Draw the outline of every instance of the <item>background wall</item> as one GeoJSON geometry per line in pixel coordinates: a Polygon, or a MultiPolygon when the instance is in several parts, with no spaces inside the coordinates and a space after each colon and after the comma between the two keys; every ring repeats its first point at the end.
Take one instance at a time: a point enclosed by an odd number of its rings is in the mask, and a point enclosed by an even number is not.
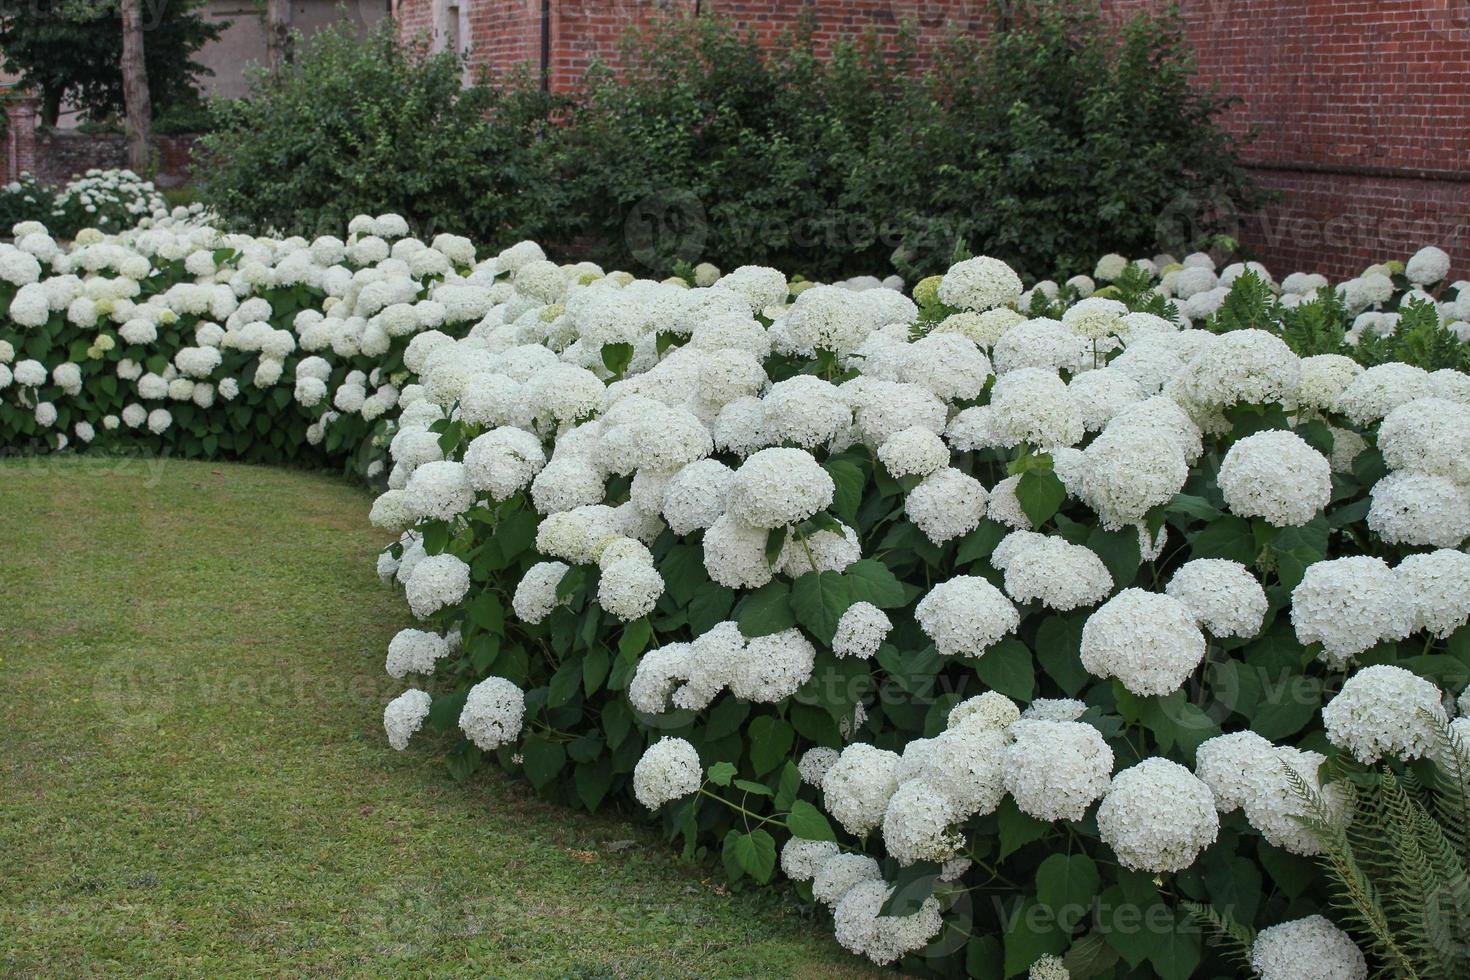
{"type": "MultiPolygon", "coordinates": [[[[1375,260],[1408,253],[1422,244],[1439,244],[1455,257],[1457,270],[1470,269],[1470,71],[1470,6],[1454,0],[1182,0],[1180,7],[1204,82],[1242,100],[1223,120],[1235,134],[1257,133],[1244,155],[1262,186],[1282,193],[1281,203],[1241,220],[1237,236],[1278,274],[1302,268],[1343,277],[1375,260]]],[[[618,40],[628,27],[674,16],[715,15],[731,19],[770,43],[807,13],[816,17],[821,44],[868,28],[890,35],[909,23],[924,48],[954,31],[982,35],[991,27],[985,0],[458,0],[398,0],[399,27],[405,37],[431,33],[439,44],[467,47],[473,63],[504,71],[518,65],[545,71],[553,89],[568,89],[594,60],[618,64],[618,40]],[[444,30],[445,12],[452,7],[460,27],[457,36],[444,30]]],[[[1167,0],[1103,0],[1106,12],[1119,17],[1140,9],[1163,9],[1167,0]]]]}

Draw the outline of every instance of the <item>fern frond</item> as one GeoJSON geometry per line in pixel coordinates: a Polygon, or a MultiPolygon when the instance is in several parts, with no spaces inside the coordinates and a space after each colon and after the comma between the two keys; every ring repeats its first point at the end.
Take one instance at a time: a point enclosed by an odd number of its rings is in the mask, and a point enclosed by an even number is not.
{"type": "Polygon", "coordinates": [[[1454,847],[1462,863],[1470,867],[1470,745],[1443,719],[1425,712],[1437,737],[1436,744],[1432,808],[1437,821],[1454,847]]]}
{"type": "Polygon", "coordinates": [[[1256,931],[1247,925],[1235,921],[1228,911],[1221,911],[1208,903],[1198,903],[1186,900],[1180,904],[1192,920],[1208,932],[1210,945],[1221,948],[1223,953],[1240,967],[1247,976],[1256,977],[1251,961],[1251,953],[1256,937],[1256,931]]]}
{"type": "Polygon", "coordinates": [[[1444,900],[1453,898],[1447,891],[1449,880],[1427,852],[1420,831],[1421,820],[1432,823],[1423,807],[1408,791],[1391,769],[1383,767],[1380,793],[1389,822],[1387,840],[1397,858],[1396,868],[1383,881],[1381,893],[1385,913],[1401,944],[1406,947],[1424,977],[1436,980],[1453,978],[1447,952],[1454,930],[1443,913],[1444,900]]]}

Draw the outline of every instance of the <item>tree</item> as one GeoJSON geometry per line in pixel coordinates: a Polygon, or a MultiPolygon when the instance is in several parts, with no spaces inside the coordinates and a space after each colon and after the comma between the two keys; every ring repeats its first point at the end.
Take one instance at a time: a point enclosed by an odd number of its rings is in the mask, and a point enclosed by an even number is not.
{"type": "MultiPolygon", "coordinates": [[[[126,109],[122,71],[122,36],[119,0],[30,0],[17,4],[0,4],[0,65],[43,99],[43,123],[55,125],[63,102],[71,102],[92,119],[122,115],[126,109]]],[[[171,0],[140,5],[141,25],[146,38],[144,61],[152,105],[162,108],[197,98],[197,79],[210,71],[192,57],[203,45],[219,37],[223,25],[207,21],[199,12],[199,0],[171,0]]]]}
{"type": "Polygon", "coordinates": [[[145,62],[146,57],[141,6],[141,0],[121,0],[121,72],[125,109],[129,167],[136,173],[143,173],[147,167],[149,155],[149,133],[152,113],[149,86],[145,62]]]}
{"type": "Polygon", "coordinates": [[[269,67],[272,73],[279,72],[283,65],[292,62],[294,55],[293,35],[291,31],[292,11],[292,0],[267,0],[267,14],[266,35],[269,67]]]}

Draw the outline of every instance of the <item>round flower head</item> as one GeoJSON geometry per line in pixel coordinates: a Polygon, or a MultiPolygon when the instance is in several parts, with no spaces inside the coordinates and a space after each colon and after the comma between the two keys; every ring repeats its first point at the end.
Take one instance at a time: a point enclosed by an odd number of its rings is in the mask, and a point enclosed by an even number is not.
{"type": "Polygon", "coordinates": [[[1461,484],[1470,483],[1470,407],[1448,399],[1427,397],[1413,400],[1392,409],[1380,424],[1377,444],[1388,467],[1394,470],[1411,470],[1444,477],[1461,484]]]}
{"type": "Polygon", "coordinates": [[[404,750],[413,734],[417,732],[428,715],[432,704],[432,697],[425,692],[417,689],[410,689],[393,700],[385,707],[383,719],[385,731],[392,748],[398,751],[404,750]]]}
{"type": "Polygon", "coordinates": [[[413,613],[420,619],[426,618],[446,607],[458,603],[467,594],[470,584],[469,565],[453,555],[441,554],[424,558],[414,568],[406,583],[406,594],[413,613]]]}
{"type": "Polygon", "coordinates": [[[867,659],[876,654],[892,626],[891,620],[882,610],[868,602],[856,602],[843,613],[838,622],[832,645],[833,652],[838,658],[851,656],[867,659]]]}
{"type": "Polygon", "coordinates": [[[839,848],[835,841],[815,841],[792,837],[783,846],[780,857],[781,870],[787,877],[795,881],[811,881],[826,862],[839,853],[839,848]]]}
{"type": "Polygon", "coordinates": [[[1434,246],[1426,246],[1414,254],[1405,265],[1404,274],[1409,281],[1418,285],[1430,286],[1447,278],[1450,267],[1450,257],[1445,251],[1434,246]]]}
{"type": "Polygon", "coordinates": [[[885,851],[904,867],[919,861],[931,861],[942,863],[953,857],[964,844],[964,838],[949,829],[960,820],[960,815],[951,799],[921,777],[903,782],[888,800],[882,823],[885,851]]]}
{"type": "Polygon", "coordinates": [[[1401,469],[1389,474],[1376,483],[1370,493],[1371,500],[1367,520],[1368,527],[1386,543],[1443,548],[1458,547],[1470,534],[1470,497],[1465,488],[1442,476],[1401,469]]]}
{"type": "Polygon", "coordinates": [[[450,653],[450,645],[446,639],[438,634],[414,629],[403,629],[390,642],[386,664],[387,673],[394,678],[402,678],[408,673],[432,673],[437,661],[450,653]]]}
{"type": "Polygon", "coordinates": [[[1081,440],[1084,434],[1082,415],[1067,386],[1055,373],[1039,368],[1022,368],[1000,376],[991,392],[991,403],[994,413],[991,429],[1001,445],[1008,447],[1023,443],[1048,448],[1073,445],[1081,440]]]}
{"type": "Polygon", "coordinates": [[[928,475],[906,496],[905,515],[933,543],[940,544],[973,531],[985,514],[989,497],[981,482],[953,467],[944,467],[928,475]]]}
{"type": "Polygon", "coordinates": [[[1374,665],[1362,669],[1346,680],[1341,690],[1321,711],[1328,740],[1365,764],[1373,764],[1386,755],[1405,761],[1418,758],[1431,751],[1438,741],[1437,728],[1448,723],[1442,701],[1442,692],[1433,683],[1402,668],[1390,665],[1374,665]]]}
{"type": "Polygon", "coordinates": [[[691,654],[688,643],[670,643],[648,651],[639,659],[634,677],[628,688],[628,699],[634,709],[645,714],[657,715],[669,711],[669,700],[676,686],[689,678],[691,654]]]}
{"type": "Polygon", "coordinates": [[[746,651],[746,642],[736,623],[727,621],[718,624],[696,638],[690,646],[690,655],[688,667],[688,683],[675,692],[673,699],[675,707],[696,711],[705,709],[722,690],[732,684],[746,651]]]}
{"type": "Polygon", "coordinates": [[[1331,496],[1331,467],[1328,459],[1292,432],[1276,430],[1255,433],[1235,442],[1221,462],[1218,480],[1220,489],[1230,510],[1241,517],[1260,517],[1276,527],[1298,526],[1309,522],[1327,504],[1331,496]]]}
{"type": "Polygon", "coordinates": [[[771,443],[793,443],[801,448],[810,449],[826,444],[852,424],[852,410],[837,387],[826,381],[809,375],[798,375],[773,384],[761,402],[764,438],[771,443]]]}
{"type": "Polygon", "coordinates": [[[854,886],[865,881],[882,881],[881,871],[876,860],[866,855],[851,853],[841,853],[830,858],[821,865],[812,881],[812,891],[814,899],[834,908],[854,886]]]}
{"type": "Polygon", "coordinates": [[[1302,375],[1297,397],[1298,404],[1303,408],[1322,412],[1333,411],[1345,388],[1365,369],[1347,356],[1336,354],[1324,354],[1305,358],[1301,360],[1302,375]]]}
{"type": "Polygon", "coordinates": [[[1247,638],[1255,636],[1261,629],[1268,606],[1268,600],[1260,583],[1246,567],[1238,562],[1224,559],[1197,559],[1186,563],[1177,570],[1166,587],[1166,593],[1186,606],[1200,626],[1217,638],[1238,637],[1247,638]]]}
{"type": "Polygon", "coordinates": [[[898,368],[898,381],[917,384],[947,402],[977,398],[994,372],[988,357],[980,351],[975,342],[958,333],[935,331],[921,338],[903,349],[898,368]]]}
{"type": "Polygon", "coordinates": [[[666,736],[647,748],[634,768],[633,787],[635,796],[642,805],[651,810],[656,810],[664,804],[697,793],[703,781],[703,772],[696,749],[684,739],[666,736]]]}
{"type": "Polygon", "coordinates": [[[815,746],[804,753],[798,762],[798,771],[803,783],[819,788],[826,773],[839,758],[839,751],[823,746],[815,746]]]}
{"type": "Polygon", "coordinates": [[[730,489],[729,510],[731,516],[751,527],[770,529],[799,523],[831,505],[835,489],[834,481],[809,453],[798,449],[773,448],[760,451],[747,458],[736,473],[730,489]]]}
{"type": "Polygon", "coordinates": [[[651,612],[664,590],[665,582],[651,562],[640,558],[625,558],[612,562],[602,571],[598,592],[598,604],[605,610],[624,622],[630,622],[651,612]]]}
{"type": "Polygon", "coordinates": [[[1263,330],[1243,329],[1230,331],[1219,336],[1190,360],[1184,373],[1175,379],[1181,393],[1191,403],[1210,406],[1228,406],[1240,403],[1261,405],[1294,400],[1301,381],[1300,360],[1280,338],[1263,330]]]}
{"type": "Polygon", "coordinates": [[[1298,639],[1303,644],[1322,643],[1322,660],[1335,669],[1344,669],[1349,659],[1383,641],[1404,639],[1413,631],[1414,603],[1401,583],[1382,559],[1366,556],[1352,556],[1312,563],[1292,593],[1291,619],[1298,639]]]}
{"type": "Polygon", "coordinates": [[[1045,954],[1038,958],[1028,969],[1027,980],[1070,980],[1071,975],[1061,957],[1049,954],[1045,954]]]}
{"type": "Polygon", "coordinates": [[[458,722],[459,726],[469,740],[484,751],[491,751],[518,740],[522,728],[525,706],[524,694],[515,684],[503,677],[489,677],[470,689],[458,722]]]}
{"type": "Polygon", "coordinates": [[[1437,638],[1445,639],[1470,621],[1470,554],[1450,549],[1442,549],[1431,553],[1410,555],[1404,558],[1394,570],[1413,607],[1414,628],[1425,630],[1437,638]]]}
{"type": "Polygon", "coordinates": [[[1110,783],[1114,755],[1095,727],[1081,722],[1022,719],[1010,727],[1015,740],[1006,750],[1004,765],[1005,788],[1022,812],[1045,821],[1080,820],[1089,806],[1106,792],[1110,783]]]}
{"type": "Polygon", "coordinates": [[[997,589],[983,578],[975,576],[957,576],[934,587],[915,607],[915,619],[923,630],[935,643],[939,653],[944,656],[956,655],[977,657],[1019,626],[1019,615],[1013,604],[997,589]]]}
{"type": "Polygon", "coordinates": [[[556,560],[534,564],[522,578],[516,589],[512,602],[512,607],[517,617],[525,622],[533,624],[542,622],[558,604],[557,588],[570,566],[556,560]]]}
{"type": "Polygon", "coordinates": [[[1007,728],[1020,717],[1019,708],[1008,698],[996,691],[988,691],[954,705],[947,717],[947,727],[953,730],[962,726],[999,730],[1007,728]]]}
{"type": "Polygon", "coordinates": [[[732,694],[746,700],[763,703],[777,703],[792,695],[812,676],[815,660],[816,649],[799,630],[793,628],[749,640],[740,655],[729,683],[732,694]]]}
{"type": "Polygon", "coordinates": [[[1347,798],[1340,785],[1332,784],[1324,788],[1319,782],[1318,771],[1326,757],[1320,753],[1283,746],[1275,748],[1267,766],[1263,769],[1242,801],[1247,821],[1272,845],[1301,856],[1314,856],[1322,852],[1323,844],[1317,832],[1303,822],[1305,818],[1315,815],[1315,807],[1300,796],[1296,779],[1305,784],[1309,791],[1322,799],[1335,822],[1344,819],[1347,813],[1347,798]]]}
{"type": "Polygon", "coordinates": [[[889,800],[898,787],[899,755],[864,743],[853,743],[845,748],[838,759],[822,777],[825,810],[849,832],[857,836],[864,836],[880,824],[889,800]]]}
{"type": "Polygon", "coordinates": [[[1250,966],[1262,980],[1367,980],[1368,970],[1364,955],[1348,935],[1324,917],[1313,915],[1304,918],[1263,929],[1256,937],[1250,951],[1250,966]]]}
{"type": "Polygon", "coordinates": [[[750,526],[728,514],[723,514],[706,531],[703,540],[704,566],[711,579],[719,584],[732,589],[757,589],[771,580],[775,573],[764,556],[769,530],[750,526]]]}
{"type": "Polygon", "coordinates": [[[1097,514],[1105,528],[1115,530],[1129,524],[1141,523],[1152,508],[1166,503],[1181,491],[1189,475],[1189,466],[1184,454],[1149,427],[1129,425],[1120,418],[1108,426],[1084,451],[1080,492],[1082,498],[1097,514]]]}
{"type": "Polygon", "coordinates": [[[459,462],[447,461],[432,461],[417,467],[409,478],[404,490],[404,505],[415,518],[450,520],[470,509],[474,503],[474,492],[470,485],[465,466],[459,462]]]}
{"type": "MultiPolygon", "coordinates": [[[[1059,537],[1036,535],[1008,551],[1004,568],[1004,590],[1016,602],[1025,603],[1035,601],[1050,609],[1065,611],[1102,602],[1113,588],[1113,580],[1106,566],[1094,552],[1084,546],[1072,544],[1059,537]]],[[[1029,533],[1019,530],[1012,535],[1029,533]]]]}
{"type": "Polygon", "coordinates": [[[1429,372],[1416,366],[1398,362],[1390,362],[1371,367],[1355,377],[1343,391],[1337,402],[1336,410],[1358,426],[1367,426],[1382,419],[1394,409],[1415,399],[1433,395],[1433,386],[1429,372]]]}
{"type": "Polygon", "coordinates": [[[1234,812],[1259,793],[1261,785],[1270,778],[1270,772],[1277,764],[1276,746],[1254,732],[1247,730],[1213,737],[1201,743],[1196,751],[1196,774],[1211,790],[1218,810],[1222,815],[1234,812]]]}
{"type": "Polygon", "coordinates": [[[1066,310],[1062,316],[1062,323],[1075,334],[1088,340],[1096,340],[1117,332],[1123,327],[1121,320],[1129,311],[1127,306],[1119,301],[1097,297],[1089,297],[1081,300],[1066,310]]]}
{"type": "Polygon", "coordinates": [[[1092,675],[1104,678],[1115,677],[1132,693],[1142,696],[1166,695],[1178,689],[1205,657],[1206,643],[1188,607],[1169,596],[1129,587],[1110,599],[1089,616],[1083,628],[1080,650],[1081,663],[1092,675]]]}
{"type": "Polygon", "coordinates": [[[980,256],[956,263],[945,273],[938,287],[938,299],[948,306],[975,311],[982,311],[1017,303],[1023,290],[1023,285],[1018,275],[1003,261],[986,256],[980,256]]]}
{"type": "Polygon", "coordinates": [[[1072,402],[1076,407],[1085,430],[1089,432],[1100,431],[1110,420],[1127,406],[1143,401],[1145,397],[1143,386],[1123,371],[1105,367],[1100,369],[1088,371],[1074,377],[1067,386],[1072,402]]]}
{"type": "Polygon", "coordinates": [[[946,466],[950,460],[949,450],[939,436],[930,430],[922,427],[914,427],[900,431],[889,437],[878,449],[879,460],[892,476],[900,478],[906,476],[927,476],[946,466]]]}
{"type": "Polygon", "coordinates": [[[1113,849],[1123,867],[1131,870],[1159,873],[1183,870],[1193,864],[1199,853],[1216,840],[1220,823],[1210,788],[1181,765],[1155,756],[1117,774],[1096,813],[1099,837],[1113,849]]]}
{"type": "Polygon", "coordinates": [[[910,953],[922,949],[939,933],[943,926],[938,900],[931,896],[925,900],[917,912],[904,916],[881,915],[881,910],[894,890],[881,880],[866,880],[855,885],[846,892],[834,911],[834,930],[838,942],[851,952],[864,955],[879,965],[887,965],[910,953]]]}

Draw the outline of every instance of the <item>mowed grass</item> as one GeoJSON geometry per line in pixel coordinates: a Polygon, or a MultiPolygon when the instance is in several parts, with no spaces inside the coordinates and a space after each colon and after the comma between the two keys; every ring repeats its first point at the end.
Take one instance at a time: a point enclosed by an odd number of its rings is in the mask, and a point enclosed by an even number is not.
{"type": "Polygon", "coordinates": [[[402,688],[381,671],[386,645],[408,616],[402,599],[376,582],[373,558],[385,539],[365,521],[371,497],[342,481],[310,473],[225,464],[74,458],[0,462],[0,673],[5,718],[0,727],[0,976],[847,976],[866,972],[831,941],[829,925],[802,919],[780,889],[729,895],[709,867],[682,865],[660,838],[634,823],[570,812],[492,774],[458,786],[446,776],[433,738],[394,754],[381,733],[381,706],[402,688]]]}

